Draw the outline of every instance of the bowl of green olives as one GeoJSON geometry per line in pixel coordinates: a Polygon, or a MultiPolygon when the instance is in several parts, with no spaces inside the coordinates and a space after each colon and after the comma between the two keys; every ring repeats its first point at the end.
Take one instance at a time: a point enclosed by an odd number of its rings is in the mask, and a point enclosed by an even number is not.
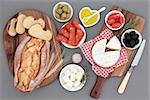
{"type": "Polygon", "coordinates": [[[121,42],[123,46],[127,49],[132,50],[137,49],[140,45],[142,41],[142,37],[141,33],[134,29],[130,29],[126,30],[122,35],[121,38],[121,42]]]}
{"type": "Polygon", "coordinates": [[[70,4],[66,2],[59,2],[54,6],[53,11],[53,15],[56,20],[60,22],[66,22],[70,20],[72,18],[73,14],[73,9],[71,5],[72,4],[70,4]]]}

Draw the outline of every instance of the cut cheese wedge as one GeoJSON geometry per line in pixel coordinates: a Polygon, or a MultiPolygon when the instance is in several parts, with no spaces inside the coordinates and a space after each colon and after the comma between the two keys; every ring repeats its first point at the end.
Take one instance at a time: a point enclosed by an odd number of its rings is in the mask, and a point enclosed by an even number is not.
{"type": "Polygon", "coordinates": [[[113,36],[107,44],[106,47],[110,49],[117,50],[121,50],[121,44],[119,40],[115,35],[114,38],[113,36]]]}
{"type": "Polygon", "coordinates": [[[118,40],[114,39],[118,37],[113,37],[109,42],[108,41],[109,45],[107,43],[107,39],[103,39],[95,43],[95,44],[92,49],[92,55],[94,62],[98,65],[102,67],[106,67],[104,68],[110,67],[116,63],[119,59],[120,55],[121,45],[118,45],[118,42],[114,42],[114,40],[118,41],[120,40],[116,39],[118,40]],[[116,51],[111,51],[105,52],[106,48],[106,46],[108,46],[107,48],[110,47],[108,48],[112,48],[116,51]]]}

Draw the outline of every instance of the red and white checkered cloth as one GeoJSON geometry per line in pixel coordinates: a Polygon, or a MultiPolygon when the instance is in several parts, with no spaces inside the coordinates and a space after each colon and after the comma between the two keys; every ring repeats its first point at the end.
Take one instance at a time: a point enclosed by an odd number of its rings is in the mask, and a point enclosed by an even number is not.
{"type": "Polygon", "coordinates": [[[103,32],[101,32],[98,36],[91,40],[81,45],[80,48],[83,53],[88,61],[92,64],[92,70],[99,76],[106,78],[109,74],[110,73],[114,71],[114,68],[116,68],[128,62],[127,53],[126,49],[122,48],[121,51],[121,55],[119,59],[116,63],[116,64],[107,68],[104,68],[97,65],[93,60],[91,53],[92,48],[96,42],[102,39],[108,39],[108,41],[111,37],[115,36],[114,35],[111,30],[110,30],[106,28],[103,32]]]}

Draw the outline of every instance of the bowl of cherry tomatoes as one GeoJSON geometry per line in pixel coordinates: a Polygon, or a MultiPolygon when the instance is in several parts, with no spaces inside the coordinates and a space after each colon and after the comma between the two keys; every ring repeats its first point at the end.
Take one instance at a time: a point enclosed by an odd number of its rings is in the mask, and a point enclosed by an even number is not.
{"type": "Polygon", "coordinates": [[[124,26],[125,22],[125,17],[124,16],[120,11],[116,10],[113,10],[111,11],[106,15],[105,20],[106,25],[109,29],[114,30],[118,30],[122,28],[124,26]]]}
{"type": "Polygon", "coordinates": [[[57,38],[65,47],[70,48],[77,48],[83,44],[86,38],[86,32],[83,26],[80,24],[78,19],[74,19],[74,20],[63,25],[59,31],[58,36],[57,34],[57,38]]]}

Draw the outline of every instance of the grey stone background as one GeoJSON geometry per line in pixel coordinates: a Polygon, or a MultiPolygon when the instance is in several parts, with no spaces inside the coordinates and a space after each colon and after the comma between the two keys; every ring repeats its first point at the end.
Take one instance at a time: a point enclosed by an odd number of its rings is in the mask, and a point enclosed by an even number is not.
{"type": "MultiPolygon", "coordinates": [[[[15,89],[13,86],[13,78],[9,71],[7,62],[6,57],[3,46],[2,32],[5,25],[8,19],[19,11],[25,9],[37,9],[42,11],[49,15],[52,19],[54,19],[52,15],[52,9],[55,4],[59,1],[66,1],[72,4],[72,5],[74,9],[74,14],[73,18],[78,18],[78,14],[80,9],[85,6],[89,6],[93,9],[98,9],[103,6],[104,6],[108,7],[106,11],[102,13],[100,22],[93,27],[89,28],[86,28],[87,36],[87,41],[99,34],[99,31],[102,26],[104,22],[104,17],[109,10],[110,10],[113,5],[117,5],[137,14],[145,17],[146,21],[145,28],[143,33],[143,37],[147,39],[146,49],[145,50],[141,60],[138,66],[133,73],[131,77],[130,81],[124,94],[120,96],[117,92],[117,89],[123,77],[114,77],[106,81],[101,92],[101,96],[98,100],[149,100],[149,64],[149,40],[150,36],[149,25],[150,18],[149,17],[149,0],[0,0],[0,100],[71,100],[69,99],[76,100],[90,100],[94,99],[90,97],[89,94],[95,82],[96,78],[96,76],[91,69],[91,65],[89,64],[85,58],[84,58],[82,63],[80,65],[84,67],[87,71],[88,73],[88,79],[86,84],[84,88],[81,90],[77,92],[69,92],[63,89],[60,85],[58,80],[57,80],[47,87],[36,90],[33,92],[24,94],[17,91],[15,89]]],[[[65,48],[62,46],[65,51],[65,64],[73,62],[70,60],[72,53],[77,52],[81,53],[80,49],[69,49],[65,48]]],[[[58,22],[54,20],[57,28],[58,30],[63,24],[58,22]]]]}

